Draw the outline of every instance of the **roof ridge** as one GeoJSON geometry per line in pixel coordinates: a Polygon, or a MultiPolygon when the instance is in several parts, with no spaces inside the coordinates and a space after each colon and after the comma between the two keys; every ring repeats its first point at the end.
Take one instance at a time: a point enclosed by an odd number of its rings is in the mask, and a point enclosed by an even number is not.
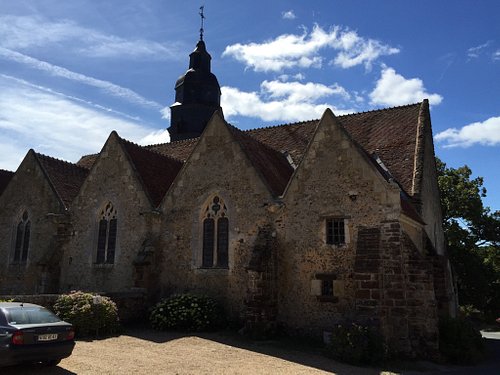
{"type": "Polygon", "coordinates": [[[282,154],[281,152],[271,147],[258,139],[250,134],[249,133],[250,130],[242,130],[228,123],[228,125],[229,127],[234,129],[238,132],[242,134],[243,136],[251,138],[252,140],[257,142],[267,149],[272,151],[276,153],[282,154]]]}
{"type": "Polygon", "coordinates": [[[308,123],[317,122],[320,120],[318,119],[312,119],[310,120],[305,120],[296,122],[292,122],[274,125],[270,125],[266,126],[243,130],[239,129],[241,131],[245,132],[245,133],[257,130],[268,129],[283,127],[288,126],[302,125],[308,123]]]}
{"type": "Polygon", "coordinates": [[[47,155],[34,151],[35,155],[44,159],[57,162],[60,164],[63,164],[69,166],[73,168],[84,169],[82,170],[88,171],[89,169],[80,165],[61,159],[57,158],[47,155]]]}
{"type": "MultiPolygon", "coordinates": [[[[376,109],[345,114],[339,115],[334,115],[338,118],[346,117],[369,113],[389,111],[395,109],[405,108],[415,106],[419,106],[423,103],[421,102],[414,103],[396,106],[376,109]]],[[[284,123],[282,124],[271,125],[243,130],[245,132],[250,132],[255,130],[268,129],[289,126],[300,125],[308,123],[316,122],[320,121],[319,117],[318,119],[303,120],[301,121],[284,123]]]]}
{"type": "Polygon", "coordinates": [[[99,152],[97,153],[87,154],[80,156],[80,159],[93,156],[97,156],[101,153],[99,152]]]}
{"type": "Polygon", "coordinates": [[[124,142],[132,145],[144,151],[152,153],[161,157],[167,159],[182,163],[182,161],[173,157],[161,153],[156,150],[147,148],[147,146],[143,146],[129,140],[121,137],[118,134],[119,139],[124,142]]]}
{"type": "Polygon", "coordinates": [[[362,114],[378,112],[384,112],[396,109],[406,108],[414,106],[419,106],[423,103],[421,102],[418,102],[414,103],[402,105],[390,107],[375,109],[364,111],[350,113],[336,116],[337,117],[339,118],[351,116],[362,114]]]}
{"type": "Polygon", "coordinates": [[[197,137],[193,138],[189,138],[181,140],[173,141],[166,142],[140,146],[146,148],[167,145],[177,144],[185,142],[185,143],[192,142],[199,139],[201,137],[197,137]]]}
{"type": "Polygon", "coordinates": [[[255,169],[258,174],[262,177],[264,183],[272,194],[277,196],[281,195],[293,172],[293,168],[283,153],[271,147],[250,134],[237,128],[233,125],[227,124],[229,130],[232,134],[235,140],[240,146],[255,169]],[[286,166],[287,171],[281,167],[286,166]]]}

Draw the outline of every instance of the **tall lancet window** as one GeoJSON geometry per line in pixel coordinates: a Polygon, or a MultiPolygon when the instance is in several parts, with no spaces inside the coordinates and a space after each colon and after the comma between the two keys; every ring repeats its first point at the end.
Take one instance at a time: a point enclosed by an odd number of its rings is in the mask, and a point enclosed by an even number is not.
{"type": "Polygon", "coordinates": [[[117,231],[117,212],[112,203],[108,202],[99,212],[98,234],[96,263],[104,264],[103,263],[113,264],[115,259],[115,255],[117,231]]]}
{"type": "Polygon", "coordinates": [[[203,236],[202,259],[202,268],[228,268],[228,263],[229,228],[229,220],[227,214],[227,207],[223,200],[219,197],[215,196],[204,206],[203,217],[203,236]]]}
{"type": "Polygon", "coordinates": [[[24,211],[21,218],[18,223],[16,229],[16,240],[14,249],[14,253],[13,262],[18,263],[20,262],[25,263],[27,260],[30,241],[31,222],[27,211],[24,211]]]}

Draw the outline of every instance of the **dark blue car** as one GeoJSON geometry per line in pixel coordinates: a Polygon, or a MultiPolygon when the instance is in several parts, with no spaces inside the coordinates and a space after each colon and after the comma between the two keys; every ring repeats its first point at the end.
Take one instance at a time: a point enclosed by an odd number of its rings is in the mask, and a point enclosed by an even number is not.
{"type": "Polygon", "coordinates": [[[26,362],[41,363],[51,366],[56,366],[62,359],[71,355],[75,344],[74,340],[75,332],[71,324],[63,321],[54,314],[43,307],[34,304],[14,302],[0,302],[0,366],[7,366],[26,362]]]}

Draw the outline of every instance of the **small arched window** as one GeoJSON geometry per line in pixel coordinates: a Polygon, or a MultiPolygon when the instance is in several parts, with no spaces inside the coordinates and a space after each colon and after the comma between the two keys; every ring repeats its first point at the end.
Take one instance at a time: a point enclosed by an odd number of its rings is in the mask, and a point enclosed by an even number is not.
{"type": "Polygon", "coordinates": [[[101,264],[105,263],[112,264],[114,263],[116,246],[117,226],[117,212],[112,203],[108,202],[101,210],[99,214],[97,247],[96,262],[101,264]]]}
{"type": "Polygon", "coordinates": [[[215,195],[204,207],[203,218],[203,236],[202,259],[202,268],[228,268],[229,225],[229,220],[227,216],[227,207],[223,200],[215,195]]]}
{"type": "Polygon", "coordinates": [[[30,220],[27,211],[24,211],[23,215],[17,225],[16,230],[16,238],[14,252],[13,262],[18,263],[25,263],[27,260],[29,248],[30,240],[31,221],[30,220]]]}

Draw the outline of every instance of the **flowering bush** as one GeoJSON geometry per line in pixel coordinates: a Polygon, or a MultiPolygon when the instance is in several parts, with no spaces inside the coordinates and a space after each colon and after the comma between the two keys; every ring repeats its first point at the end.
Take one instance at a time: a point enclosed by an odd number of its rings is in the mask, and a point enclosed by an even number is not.
{"type": "Polygon", "coordinates": [[[101,334],[108,334],[117,332],[120,327],[116,305],[110,298],[79,291],[74,291],[69,294],[61,295],[54,305],[54,311],[60,318],[72,324],[75,328],[76,333],[82,336],[93,335],[98,336],[101,334]]]}
{"type": "Polygon", "coordinates": [[[387,350],[382,337],[379,333],[368,327],[355,323],[349,323],[345,324],[338,324],[333,328],[330,342],[327,346],[327,355],[344,362],[355,364],[369,365],[381,363],[387,357],[387,350]]]}
{"type": "Polygon", "coordinates": [[[214,300],[208,297],[189,294],[177,294],[161,301],[151,309],[150,320],[152,327],[158,330],[177,330],[200,331],[215,329],[221,326],[223,321],[223,314],[220,305],[214,300]]]}

